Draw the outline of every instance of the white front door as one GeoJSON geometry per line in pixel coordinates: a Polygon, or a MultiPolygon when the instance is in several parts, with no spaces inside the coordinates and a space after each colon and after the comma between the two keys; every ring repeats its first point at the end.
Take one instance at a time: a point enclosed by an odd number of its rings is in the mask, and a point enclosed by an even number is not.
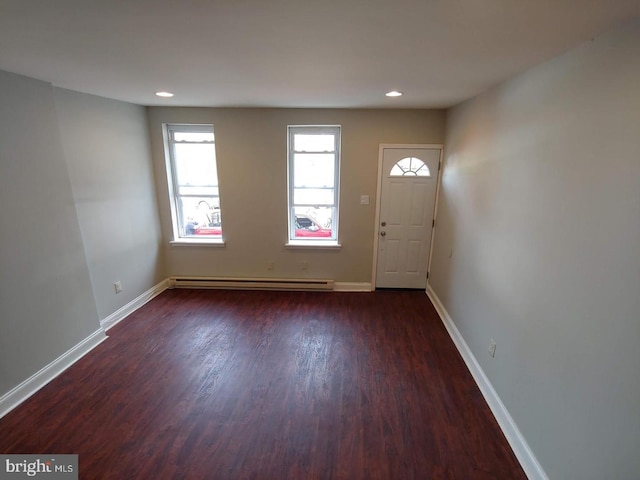
{"type": "Polygon", "coordinates": [[[382,176],[380,205],[378,249],[376,276],[376,287],[389,288],[426,288],[428,261],[429,257],[440,154],[440,148],[384,148],[382,163],[382,176]]]}

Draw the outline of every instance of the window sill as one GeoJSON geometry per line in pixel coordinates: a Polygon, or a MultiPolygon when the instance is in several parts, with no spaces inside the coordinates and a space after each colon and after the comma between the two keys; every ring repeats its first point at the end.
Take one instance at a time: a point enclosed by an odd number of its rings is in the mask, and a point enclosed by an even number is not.
{"type": "Polygon", "coordinates": [[[226,244],[224,240],[220,239],[190,239],[182,238],[178,240],[173,240],[169,242],[171,246],[192,246],[215,247],[225,247],[226,244]]]}
{"type": "Polygon", "coordinates": [[[341,245],[336,241],[309,241],[303,240],[297,241],[293,240],[285,243],[285,248],[290,249],[308,249],[331,250],[337,250],[341,249],[341,245]]]}

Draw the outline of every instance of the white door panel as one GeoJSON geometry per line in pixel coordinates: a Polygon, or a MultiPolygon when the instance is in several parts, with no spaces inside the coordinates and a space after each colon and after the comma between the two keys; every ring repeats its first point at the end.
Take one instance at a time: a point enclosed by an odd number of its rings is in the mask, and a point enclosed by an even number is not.
{"type": "Polygon", "coordinates": [[[382,166],[382,184],[380,206],[380,217],[376,282],[376,287],[399,288],[425,288],[435,200],[440,149],[429,149],[384,148],[382,166]]]}

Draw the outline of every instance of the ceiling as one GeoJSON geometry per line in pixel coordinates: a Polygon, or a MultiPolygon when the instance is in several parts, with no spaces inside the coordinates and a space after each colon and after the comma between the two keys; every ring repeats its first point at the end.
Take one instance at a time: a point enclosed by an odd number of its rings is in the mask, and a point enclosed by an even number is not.
{"type": "Polygon", "coordinates": [[[0,69],[51,82],[60,87],[144,105],[255,107],[442,108],[459,103],[527,68],[558,55],[610,28],[640,15],[640,0],[207,0],[0,0],[0,69]],[[160,99],[153,94],[160,89],[176,93],[172,99],[160,99]],[[393,88],[405,92],[401,98],[387,98],[383,94],[393,88]]]}

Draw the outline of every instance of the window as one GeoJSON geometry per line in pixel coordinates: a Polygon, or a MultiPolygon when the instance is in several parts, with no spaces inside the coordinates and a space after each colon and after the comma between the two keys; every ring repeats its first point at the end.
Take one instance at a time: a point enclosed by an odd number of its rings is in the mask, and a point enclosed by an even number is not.
{"type": "Polygon", "coordinates": [[[174,240],[185,239],[198,239],[221,243],[222,235],[221,213],[213,125],[183,125],[167,124],[166,128],[167,148],[167,169],[171,199],[174,240]]]}
{"type": "Polygon", "coordinates": [[[288,133],[289,237],[290,242],[306,243],[311,241],[333,243],[337,243],[340,155],[340,126],[288,126],[288,133]]]}
{"type": "Polygon", "coordinates": [[[390,177],[407,176],[431,176],[428,166],[420,159],[413,157],[407,157],[398,161],[393,167],[390,172],[390,177]]]}

